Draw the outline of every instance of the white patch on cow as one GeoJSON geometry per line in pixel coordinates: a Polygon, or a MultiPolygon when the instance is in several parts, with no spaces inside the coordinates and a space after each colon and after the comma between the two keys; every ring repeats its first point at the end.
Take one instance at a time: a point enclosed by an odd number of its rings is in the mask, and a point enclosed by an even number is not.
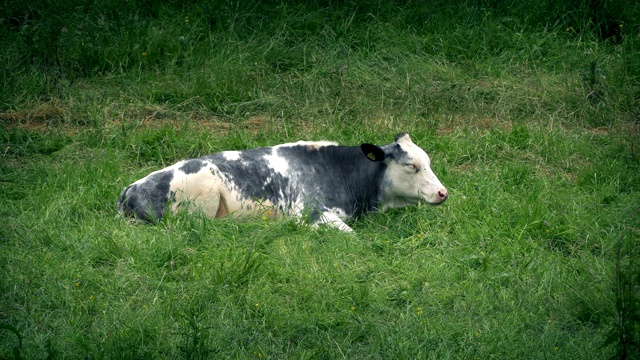
{"type": "Polygon", "coordinates": [[[430,167],[430,159],[424,150],[413,143],[408,135],[405,135],[396,141],[407,155],[398,161],[392,160],[386,161],[388,167],[384,181],[385,185],[385,191],[383,209],[408,206],[417,204],[418,202],[425,201],[432,204],[438,204],[446,200],[447,191],[433,172],[430,167]],[[439,194],[444,194],[444,197],[439,194]]]}
{"type": "Polygon", "coordinates": [[[247,198],[236,186],[233,180],[226,175],[219,172],[212,171],[220,182],[219,190],[220,194],[219,201],[219,207],[214,217],[220,217],[229,215],[236,217],[248,215],[259,215],[266,214],[270,216],[275,216],[275,213],[270,210],[275,209],[274,204],[267,200],[256,200],[247,198]]]}
{"type": "Polygon", "coordinates": [[[236,161],[240,159],[240,156],[241,152],[239,151],[223,151],[222,154],[225,159],[231,161],[236,161]]]}
{"type": "Polygon", "coordinates": [[[283,211],[276,211],[281,205],[284,209],[284,204],[274,204],[267,200],[260,200],[248,199],[238,190],[233,181],[220,171],[215,164],[207,163],[198,173],[187,174],[178,169],[174,169],[174,177],[170,184],[170,191],[174,194],[175,202],[171,204],[171,209],[174,213],[180,208],[186,208],[190,211],[200,211],[210,218],[216,218],[229,215],[233,216],[256,215],[280,216],[283,211]]]}
{"type": "Polygon", "coordinates": [[[178,162],[178,167],[174,169],[174,176],[170,184],[170,191],[174,194],[175,202],[171,204],[172,211],[176,211],[179,206],[185,206],[197,211],[202,211],[208,216],[215,217],[220,201],[222,180],[212,174],[211,168],[215,165],[205,163],[201,169],[196,173],[188,174],[178,169],[182,162],[178,162]]]}
{"type": "Polygon", "coordinates": [[[274,147],[271,154],[263,157],[267,162],[268,167],[272,169],[277,173],[284,175],[287,173],[289,166],[287,159],[278,155],[277,152],[277,147],[274,147]]]}
{"type": "Polygon", "coordinates": [[[324,224],[335,228],[345,232],[354,232],[344,221],[347,217],[346,213],[341,209],[337,208],[333,208],[326,211],[324,211],[317,222],[317,224],[324,224]]]}
{"type": "Polygon", "coordinates": [[[301,141],[303,140],[295,142],[278,145],[275,147],[283,147],[300,146],[304,146],[308,148],[306,149],[313,150],[317,150],[323,147],[330,146],[337,146],[338,144],[337,142],[327,141],[301,141]]]}

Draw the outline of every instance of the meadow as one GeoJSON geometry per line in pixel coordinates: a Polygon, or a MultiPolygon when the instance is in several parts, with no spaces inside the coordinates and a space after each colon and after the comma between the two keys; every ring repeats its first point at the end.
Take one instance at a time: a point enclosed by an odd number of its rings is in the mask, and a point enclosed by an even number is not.
{"type": "Polygon", "coordinates": [[[634,1],[292,1],[107,1],[91,3],[76,1],[8,2],[0,15],[0,319],[0,359],[221,359],[461,359],[640,359],[640,4],[634,1]],[[290,219],[249,218],[209,220],[197,214],[173,214],[157,225],[135,224],[119,217],[114,207],[121,190],[133,181],[184,158],[300,140],[333,140],[345,145],[388,144],[403,131],[432,156],[432,168],[451,195],[441,207],[427,205],[366,214],[349,222],[355,236],[324,227],[312,228],[290,219]]]}

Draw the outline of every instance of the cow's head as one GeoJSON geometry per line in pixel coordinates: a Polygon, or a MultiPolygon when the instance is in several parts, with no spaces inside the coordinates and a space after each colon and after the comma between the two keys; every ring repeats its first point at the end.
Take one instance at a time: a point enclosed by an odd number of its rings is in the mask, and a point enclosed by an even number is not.
{"type": "Polygon", "coordinates": [[[430,168],[430,159],[424,150],[414,144],[408,134],[404,133],[397,136],[394,143],[382,147],[366,143],[361,145],[361,149],[368,159],[372,161],[383,161],[387,167],[383,181],[384,192],[383,196],[384,208],[402,207],[415,204],[424,201],[431,204],[440,204],[448,198],[448,192],[430,168]]]}

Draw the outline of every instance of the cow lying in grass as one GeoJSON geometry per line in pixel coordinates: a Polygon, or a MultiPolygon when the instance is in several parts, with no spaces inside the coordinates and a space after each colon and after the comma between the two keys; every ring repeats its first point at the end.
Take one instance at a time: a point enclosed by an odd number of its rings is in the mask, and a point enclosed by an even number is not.
{"type": "Polygon", "coordinates": [[[217,218],[228,215],[263,214],[305,217],[313,224],[326,224],[347,232],[353,231],[343,220],[360,213],[377,209],[382,210],[413,205],[422,202],[438,205],[448,199],[448,193],[431,169],[429,156],[405,133],[397,136],[393,143],[381,146],[366,143],[356,147],[340,146],[332,141],[309,142],[303,141],[241,151],[226,151],[193,159],[183,160],[171,166],[154,172],[125,188],[117,203],[118,211],[124,215],[152,222],[161,221],[167,207],[174,212],[186,204],[192,209],[204,212],[208,217],[217,218]]]}

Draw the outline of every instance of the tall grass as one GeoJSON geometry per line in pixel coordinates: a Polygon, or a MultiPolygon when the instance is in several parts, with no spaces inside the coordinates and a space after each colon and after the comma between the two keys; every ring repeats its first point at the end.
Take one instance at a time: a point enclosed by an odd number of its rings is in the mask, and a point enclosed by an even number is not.
{"type": "Polygon", "coordinates": [[[633,358],[638,355],[637,304],[638,298],[636,240],[639,226],[638,95],[640,76],[638,3],[623,0],[594,2],[376,2],[154,2],[140,1],[8,3],[2,16],[0,99],[0,217],[0,353],[3,358],[566,358],[633,358]],[[356,237],[325,228],[311,229],[288,219],[206,219],[196,214],[176,214],[157,226],[130,224],[117,216],[114,203],[123,187],[152,171],[184,158],[230,149],[243,149],[301,139],[328,139],[354,145],[364,142],[388,143],[403,130],[430,153],[436,173],[452,195],[442,207],[420,207],[368,214],[351,221],[356,237]]]}

